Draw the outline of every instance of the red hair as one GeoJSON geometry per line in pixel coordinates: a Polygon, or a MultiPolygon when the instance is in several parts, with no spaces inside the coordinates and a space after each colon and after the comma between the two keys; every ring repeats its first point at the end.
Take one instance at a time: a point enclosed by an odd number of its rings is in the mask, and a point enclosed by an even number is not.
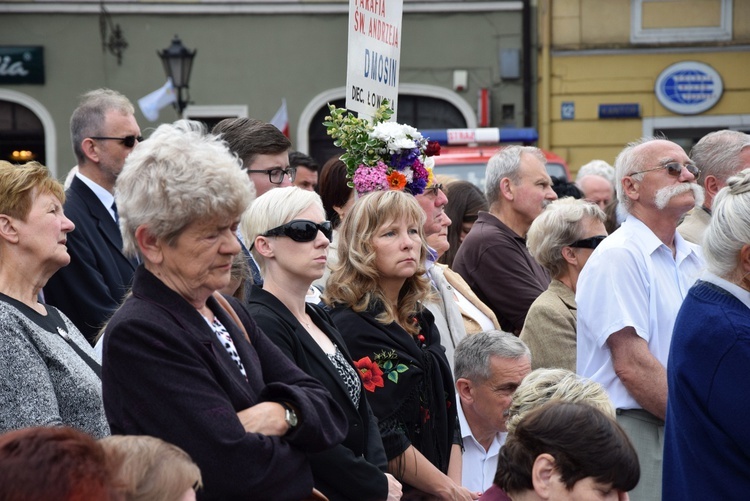
{"type": "Polygon", "coordinates": [[[113,489],[113,466],[99,443],[89,435],[71,428],[63,427],[38,427],[12,431],[0,436],[0,501],[43,501],[54,499],[69,501],[112,501],[120,499],[113,489]]]}

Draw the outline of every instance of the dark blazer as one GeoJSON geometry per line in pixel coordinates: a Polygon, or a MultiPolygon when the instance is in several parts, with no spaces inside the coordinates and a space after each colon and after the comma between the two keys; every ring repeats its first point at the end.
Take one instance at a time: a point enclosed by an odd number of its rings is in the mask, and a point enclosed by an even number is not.
{"type": "Polygon", "coordinates": [[[136,265],[136,260],[126,258],[122,251],[123,242],[119,229],[108,210],[86,184],[76,177],[67,191],[63,212],[75,225],[75,230],[67,235],[67,246],[71,259],[70,264],[57,271],[44,287],[45,301],[64,312],[92,344],[99,330],[121,303],[131,284],[136,265]]]}
{"type": "Polygon", "coordinates": [[[313,479],[307,454],[321,451],[340,443],[347,431],[346,417],[322,385],[297,367],[258,329],[245,308],[232,298],[227,297],[249,334],[250,342],[212,296],[206,303],[230,334],[247,374],[245,379],[199,311],[142,266],[136,271],[132,293],[108,324],[104,336],[102,383],[105,409],[113,434],[152,435],[183,448],[200,467],[204,485],[198,496],[200,500],[237,500],[260,499],[298,500],[309,495],[313,487],[313,479]],[[282,437],[246,433],[236,413],[264,401],[286,402],[296,408],[300,422],[292,432],[282,437]]]}
{"type": "MultiPolygon", "coordinates": [[[[320,381],[331,393],[335,401],[341,406],[348,419],[349,431],[343,443],[327,451],[310,456],[315,486],[331,500],[359,500],[366,501],[383,500],[387,498],[388,486],[384,473],[387,469],[387,462],[376,420],[368,404],[360,381],[361,397],[359,407],[355,407],[340,376],[324,352],[283,303],[270,293],[254,285],[248,300],[250,312],[260,328],[297,366],[320,381]]],[[[307,312],[315,323],[339,349],[353,367],[353,363],[344,342],[329,316],[321,307],[307,303],[307,312]]]]}

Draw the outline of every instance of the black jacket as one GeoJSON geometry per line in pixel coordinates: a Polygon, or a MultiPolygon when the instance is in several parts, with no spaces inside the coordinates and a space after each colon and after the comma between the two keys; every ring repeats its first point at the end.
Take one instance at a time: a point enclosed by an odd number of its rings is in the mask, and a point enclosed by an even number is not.
{"type": "Polygon", "coordinates": [[[70,264],[57,271],[44,287],[45,301],[63,311],[92,344],[100,329],[121,303],[131,284],[137,261],[127,258],[122,252],[123,243],[120,231],[108,210],[86,184],[76,177],[67,191],[64,213],[75,225],[75,229],[67,235],[67,246],[71,259],[70,264]]]}
{"type": "MultiPolygon", "coordinates": [[[[348,419],[349,431],[342,444],[327,451],[311,455],[310,459],[316,487],[332,501],[354,500],[369,501],[386,499],[388,492],[387,480],[384,474],[387,468],[387,462],[376,420],[368,404],[360,381],[361,396],[358,409],[354,405],[343,381],[325,353],[281,301],[265,290],[255,286],[251,289],[248,309],[263,332],[300,368],[321,382],[331,393],[335,401],[341,406],[348,419]]],[[[315,323],[339,349],[350,364],[354,365],[341,336],[328,315],[321,307],[307,303],[307,312],[315,323]]]]}
{"type": "Polygon", "coordinates": [[[257,499],[299,500],[311,494],[313,479],[307,454],[324,450],[340,443],[347,430],[346,417],[325,388],[290,362],[257,327],[243,306],[233,299],[229,299],[249,335],[250,343],[212,296],[207,304],[231,336],[247,374],[245,379],[200,312],[141,265],[136,271],[132,295],[115,314],[105,330],[102,383],[105,409],[113,434],[152,435],[183,448],[200,467],[204,485],[197,498],[223,501],[257,499]],[[298,410],[299,424],[292,432],[280,437],[245,432],[236,412],[265,401],[287,402],[298,410]]]}

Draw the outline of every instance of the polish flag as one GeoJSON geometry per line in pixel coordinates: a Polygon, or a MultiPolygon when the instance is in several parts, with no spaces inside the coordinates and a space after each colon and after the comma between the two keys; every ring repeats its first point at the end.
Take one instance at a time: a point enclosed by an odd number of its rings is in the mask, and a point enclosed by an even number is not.
{"type": "Polygon", "coordinates": [[[287,137],[289,137],[289,120],[288,116],[286,99],[282,99],[282,104],[281,106],[271,120],[270,123],[276,127],[287,137]]]}

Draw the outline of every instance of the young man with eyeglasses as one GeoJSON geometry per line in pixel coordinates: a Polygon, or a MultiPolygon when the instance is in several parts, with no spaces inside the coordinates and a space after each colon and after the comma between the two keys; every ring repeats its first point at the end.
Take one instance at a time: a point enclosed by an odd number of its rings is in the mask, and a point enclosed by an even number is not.
{"type": "Polygon", "coordinates": [[[97,89],[84,94],[70,121],[72,143],[78,170],[67,191],[64,212],[77,228],[67,236],[67,246],[71,259],[70,264],[57,272],[44,287],[44,299],[64,312],[92,344],[100,329],[120,304],[130,287],[137,262],[124,256],[114,195],[115,182],[129,154],[143,139],[134,115],[134,108],[126,96],[109,89],[97,89]]]}
{"type": "Polygon", "coordinates": [[[552,187],[552,180],[547,172],[543,153],[536,147],[511,146],[502,149],[489,160],[486,171],[486,196],[490,207],[488,212],[480,212],[477,220],[459,249],[453,264],[453,270],[460,274],[479,298],[493,310],[503,330],[519,336],[531,305],[548,287],[551,279],[549,273],[532,258],[526,246],[526,235],[532,223],[557,196],[552,187]]]}
{"type": "Polygon", "coordinates": [[[638,453],[642,476],[631,498],[642,500],[660,500],[664,423],[667,401],[666,367],[674,323],[683,299],[703,268],[704,262],[699,248],[683,239],[676,230],[680,218],[693,207],[702,203],[703,193],[695,181],[698,169],[680,146],[666,139],[644,138],[627,146],[618,156],[615,163],[619,208],[628,214],[620,227],[602,242],[592,254],[579,278],[576,295],[578,319],[577,332],[577,372],[604,385],[617,410],[617,420],[628,434],[638,453]]]}
{"type": "MultiPolygon", "coordinates": [[[[223,140],[227,142],[230,150],[239,157],[255,188],[256,198],[274,188],[291,186],[296,176],[296,167],[290,167],[289,154],[291,143],[287,137],[272,124],[249,118],[229,118],[221,121],[213,127],[212,133],[221,136],[223,140]]],[[[243,253],[246,257],[252,274],[252,280],[247,283],[248,287],[254,285],[263,286],[263,280],[260,269],[242,239],[241,235],[238,233],[243,253]]]]}

